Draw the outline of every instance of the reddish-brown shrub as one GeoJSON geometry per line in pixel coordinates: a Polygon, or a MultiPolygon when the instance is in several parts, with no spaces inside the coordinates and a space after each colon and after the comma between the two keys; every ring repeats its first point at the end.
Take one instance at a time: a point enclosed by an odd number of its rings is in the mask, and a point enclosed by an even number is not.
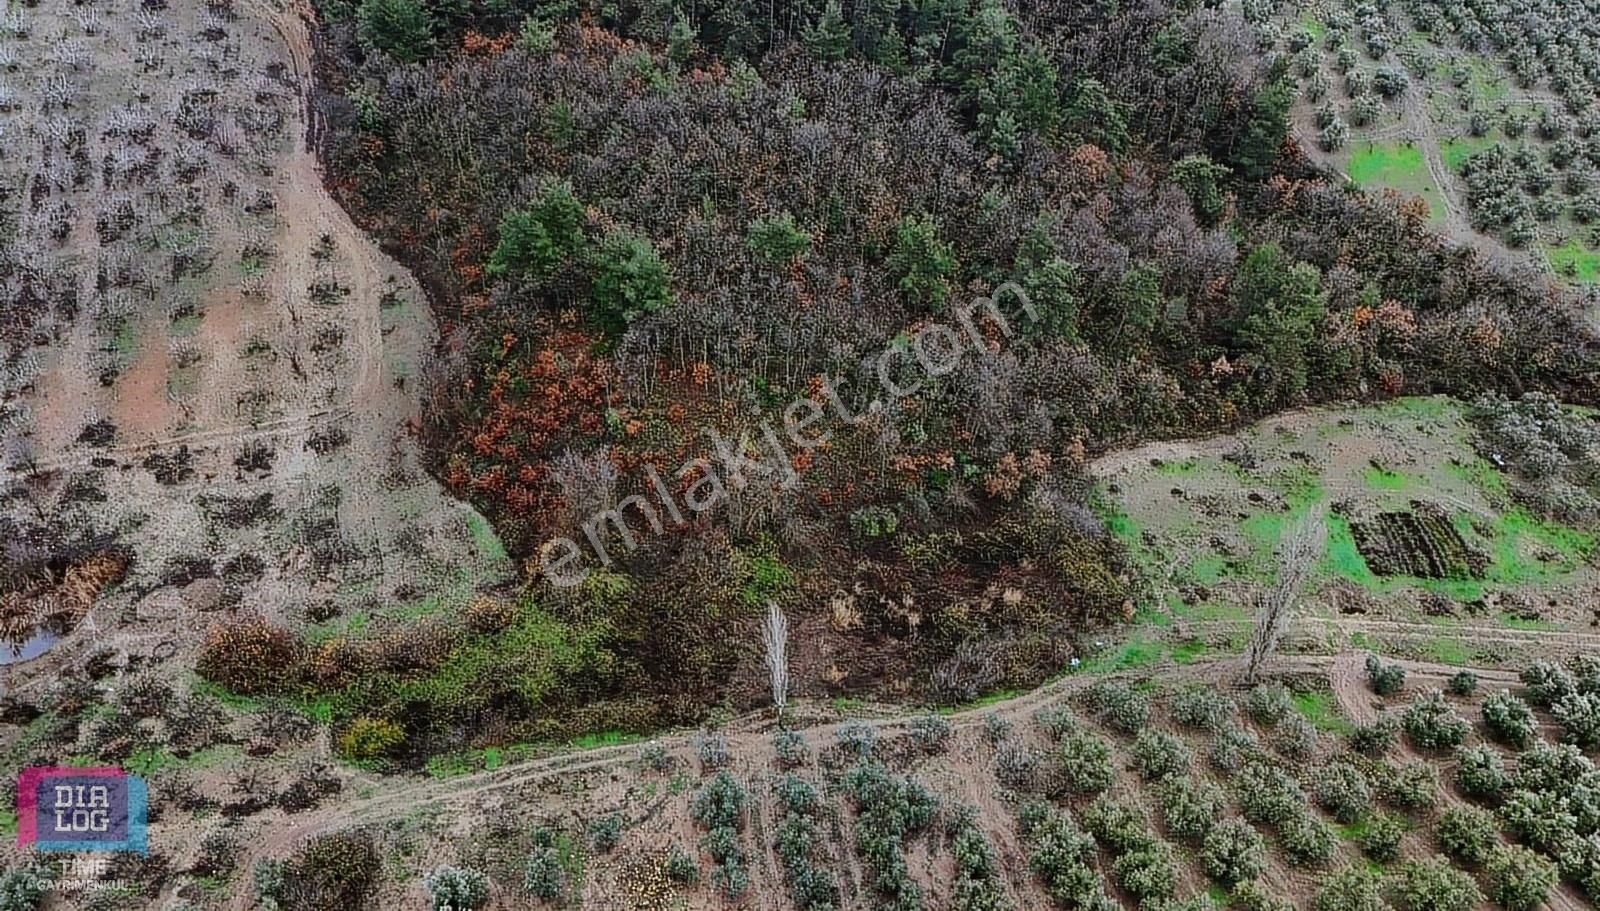
{"type": "Polygon", "coordinates": [[[231,624],[214,626],[208,631],[195,669],[204,678],[239,694],[253,695],[281,689],[299,677],[303,648],[298,638],[289,631],[271,624],[263,618],[255,617],[231,624]]]}

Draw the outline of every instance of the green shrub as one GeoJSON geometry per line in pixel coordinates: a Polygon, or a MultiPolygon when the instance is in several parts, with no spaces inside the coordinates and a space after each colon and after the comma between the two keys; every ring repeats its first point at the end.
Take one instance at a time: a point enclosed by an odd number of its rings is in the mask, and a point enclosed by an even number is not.
{"type": "Polygon", "coordinates": [[[668,771],[673,766],[673,760],[667,751],[664,745],[657,741],[650,741],[640,747],[638,754],[640,762],[648,768],[658,772],[668,771]]]}
{"type": "Polygon", "coordinates": [[[1102,738],[1088,733],[1077,733],[1069,736],[1061,741],[1055,753],[1059,785],[1069,793],[1078,794],[1095,794],[1107,790],[1114,779],[1115,773],[1109,744],[1102,738]]]}
{"type": "Polygon", "coordinates": [[[1153,841],[1116,857],[1111,866],[1112,874],[1116,882],[1142,905],[1153,900],[1169,899],[1175,892],[1178,873],[1175,858],[1169,845],[1159,841],[1153,841]]]}
{"type": "Polygon", "coordinates": [[[1142,814],[1130,805],[1103,796],[1091,804],[1082,814],[1083,826],[1113,854],[1125,853],[1154,843],[1156,839],[1150,831],[1142,814]]]}
{"type": "Polygon", "coordinates": [[[914,718],[910,725],[910,729],[913,740],[923,752],[931,754],[941,752],[946,748],[953,732],[950,721],[935,713],[914,718]]]}
{"type": "Polygon", "coordinates": [[[619,844],[625,827],[625,820],[620,812],[612,812],[591,820],[588,825],[589,842],[594,851],[601,854],[608,853],[619,844]]]}
{"type": "Polygon", "coordinates": [[[405,731],[399,724],[388,719],[364,717],[354,718],[337,739],[338,751],[342,757],[355,761],[368,761],[380,759],[390,755],[404,743],[406,738],[405,731]]]}
{"type": "Polygon", "coordinates": [[[1562,726],[1562,736],[1565,741],[1584,749],[1593,749],[1600,746],[1600,694],[1575,693],[1564,697],[1554,704],[1551,710],[1556,720],[1562,726]]]}
{"type": "Polygon", "coordinates": [[[1145,727],[1149,720],[1150,708],[1148,697],[1120,681],[1103,681],[1097,683],[1087,691],[1086,697],[1099,718],[1108,725],[1125,733],[1136,734],[1145,727]]]}
{"type": "Polygon", "coordinates": [[[1492,849],[1498,844],[1496,819],[1492,813],[1475,807],[1450,807],[1441,814],[1436,830],[1436,836],[1440,849],[1448,856],[1465,864],[1476,865],[1484,862],[1492,849]]]}
{"type": "Polygon", "coordinates": [[[1160,806],[1164,823],[1173,838],[1192,843],[1202,841],[1220,817],[1226,805],[1225,796],[1221,790],[1208,782],[1187,777],[1172,777],[1163,782],[1160,787],[1160,806]]]}
{"type": "Polygon", "coordinates": [[[704,784],[691,801],[690,810],[695,821],[708,828],[727,827],[742,828],[742,813],[748,801],[747,792],[728,771],[720,771],[704,784]]]}
{"type": "Polygon", "coordinates": [[[739,836],[744,820],[743,811],[749,800],[747,792],[728,771],[720,771],[701,787],[691,802],[690,809],[692,817],[707,830],[702,839],[702,845],[716,862],[710,880],[722,889],[729,898],[736,898],[743,893],[748,884],[748,871],[739,836]]]}
{"type": "Polygon", "coordinates": [[[1353,751],[1365,756],[1374,757],[1380,756],[1392,749],[1397,741],[1399,722],[1393,715],[1383,715],[1369,724],[1355,726],[1349,735],[1350,747],[1353,751]]]}
{"type": "Polygon", "coordinates": [[[693,854],[678,844],[673,844],[669,849],[664,862],[664,871],[668,879],[676,883],[687,885],[697,882],[699,875],[698,865],[693,854]]]}
{"type": "Polygon", "coordinates": [[[1479,682],[1478,676],[1470,671],[1463,670],[1458,672],[1451,677],[1447,685],[1447,690],[1450,694],[1463,697],[1472,695],[1476,692],[1479,682]]]}
{"type": "Polygon", "coordinates": [[[1501,690],[1486,697],[1481,707],[1481,712],[1485,727],[1492,739],[1520,748],[1525,747],[1538,735],[1538,724],[1529,705],[1508,690],[1501,690]]]}
{"type": "Polygon", "coordinates": [[[774,787],[783,811],[775,839],[775,848],[784,871],[785,882],[795,906],[802,911],[827,911],[837,905],[839,889],[833,875],[819,865],[819,847],[825,843],[823,804],[820,795],[810,783],[793,775],[786,775],[774,787]]]}
{"type": "Polygon", "coordinates": [[[1276,727],[1271,737],[1272,746],[1281,755],[1287,758],[1299,760],[1308,759],[1314,754],[1319,741],[1319,734],[1315,726],[1303,716],[1294,715],[1287,718],[1276,727]]]}
{"type": "Polygon", "coordinates": [[[362,0],[357,12],[357,36],[364,49],[384,52],[403,62],[416,62],[429,56],[433,49],[435,22],[427,6],[420,0],[362,0]]]}
{"type": "Polygon", "coordinates": [[[1484,881],[1490,900],[1509,911],[1533,911],[1543,905],[1559,879],[1557,867],[1549,859],[1538,853],[1521,846],[1497,845],[1483,862],[1484,881]]]}
{"type": "Polygon", "coordinates": [[[1499,809],[1499,817],[1506,831],[1515,838],[1547,853],[1555,854],[1578,839],[1578,820],[1566,798],[1554,792],[1519,790],[1512,792],[1499,809]]]}
{"type": "Polygon", "coordinates": [[[1366,856],[1379,863],[1390,863],[1398,858],[1400,845],[1405,831],[1405,825],[1399,817],[1385,813],[1374,813],[1368,819],[1366,825],[1357,838],[1358,845],[1366,856]]]}
{"type": "Polygon", "coordinates": [[[1062,704],[1052,704],[1040,708],[1034,715],[1034,720],[1045,733],[1053,740],[1058,740],[1078,730],[1081,725],[1069,706],[1062,704]]]}
{"type": "Polygon", "coordinates": [[[596,317],[607,330],[618,334],[630,322],[643,315],[665,309],[673,304],[669,272],[648,238],[623,229],[614,229],[605,236],[593,256],[593,283],[590,298],[596,317]]]}
{"type": "Polygon", "coordinates": [[[939,240],[937,222],[929,215],[907,215],[896,225],[893,250],[888,258],[886,265],[909,302],[923,309],[936,312],[942,309],[950,292],[949,282],[956,268],[954,249],[950,244],[939,240]]]}
{"type": "Polygon", "coordinates": [[[543,282],[555,275],[565,264],[582,261],[587,242],[583,231],[584,209],[569,182],[561,180],[548,183],[528,208],[508,210],[502,217],[498,227],[498,241],[485,268],[486,274],[543,282]]]}
{"type": "Polygon", "coordinates": [[[756,255],[773,263],[785,263],[805,254],[811,242],[811,235],[798,227],[792,214],[785,212],[777,215],[759,218],[752,222],[749,229],[747,241],[749,247],[756,255]]]}
{"type": "Polygon", "coordinates": [[[1145,781],[1153,781],[1188,771],[1192,762],[1192,753],[1181,738],[1159,729],[1151,729],[1140,733],[1132,747],[1132,767],[1145,781]]]}
{"type": "Polygon", "coordinates": [[[1265,867],[1265,840],[1251,825],[1241,819],[1226,819],[1214,825],[1204,839],[1199,854],[1202,869],[1215,881],[1228,886],[1258,877],[1265,867]]]}
{"type": "Polygon", "coordinates": [[[1451,866],[1441,858],[1409,862],[1404,865],[1394,885],[1394,892],[1398,903],[1404,911],[1471,911],[1484,898],[1471,876],[1451,866]]]}
{"type": "Polygon", "coordinates": [[[1547,659],[1537,659],[1521,671],[1520,678],[1522,682],[1528,689],[1528,698],[1533,704],[1546,708],[1552,707],[1557,701],[1577,691],[1576,681],[1572,674],[1558,664],[1547,659]]]}
{"type": "Polygon", "coordinates": [[[1314,801],[1337,820],[1343,823],[1353,823],[1371,807],[1371,794],[1365,775],[1350,764],[1340,762],[1323,767],[1314,774],[1311,790],[1314,801]]]}
{"type": "MultiPolygon", "coordinates": [[[[284,897],[284,875],[286,862],[273,858],[263,858],[255,863],[251,872],[251,885],[257,908],[261,911],[280,911],[284,897]]],[[[0,888],[0,897],[6,893],[0,888]]]]}
{"type": "Polygon", "coordinates": [[[1242,813],[1250,822],[1266,826],[1279,826],[1303,811],[1306,804],[1306,796],[1298,781],[1286,772],[1266,763],[1256,762],[1246,766],[1233,782],[1234,792],[1242,813]]]}
{"type": "Polygon", "coordinates": [[[470,868],[460,868],[448,865],[439,865],[424,878],[424,885],[429,895],[429,911],[474,911],[487,904],[489,891],[488,877],[480,871],[470,868]]]}
{"type": "Polygon", "coordinates": [[[1337,852],[1339,842],[1337,833],[1322,819],[1304,807],[1278,825],[1278,835],[1285,857],[1293,864],[1301,866],[1320,866],[1330,862],[1337,852]]]}
{"type": "Polygon", "coordinates": [[[1473,746],[1460,749],[1457,753],[1456,783],[1463,793],[1472,798],[1487,801],[1499,800],[1507,785],[1508,778],[1500,755],[1492,749],[1484,746],[1473,746]]]}
{"type": "Polygon", "coordinates": [[[1312,911],[1394,911],[1384,899],[1382,877],[1377,873],[1360,866],[1348,866],[1329,875],[1321,881],[1312,903],[1312,911]]]}
{"type": "Polygon", "coordinates": [[[1540,741],[1518,755],[1514,783],[1516,788],[1525,790],[1557,792],[1566,790],[1570,785],[1595,771],[1595,764],[1576,747],[1570,744],[1552,744],[1540,741]]]}
{"type": "Polygon", "coordinates": [[[853,721],[840,726],[835,732],[835,739],[842,752],[853,761],[865,761],[871,757],[876,746],[877,734],[875,728],[865,722],[853,721]]]}
{"type": "Polygon", "coordinates": [[[1470,722],[1455,713],[1439,690],[1430,690],[1412,701],[1403,713],[1402,723],[1408,737],[1415,746],[1425,750],[1452,749],[1460,745],[1471,731],[1470,722]]]}
{"type": "Polygon", "coordinates": [[[1189,687],[1174,693],[1169,702],[1169,711],[1173,720],[1181,725],[1193,728],[1215,731],[1220,729],[1231,720],[1236,708],[1232,701],[1214,689],[1203,687],[1189,687]]]}
{"type": "Polygon", "coordinates": [[[1414,761],[1390,770],[1380,779],[1384,800],[1391,805],[1401,809],[1414,810],[1426,809],[1436,804],[1439,794],[1439,784],[1436,770],[1432,764],[1425,761],[1414,761]]]}
{"type": "Polygon", "coordinates": [[[1247,880],[1235,884],[1229,894],[1229,907],[1237,911],[1296,911],[1294,902],[1284,897],[1271,893],[1257,880],[1247,880]]]}
{"type": "Polygon", "coordinates": [[[880,506],[866,506],[853,511],[848,515],[848,523],[854,535],[864,541],[869,541],[891,537],[899,530],[899,516],[892,508],[880,506]]]}
{"type": "Polygon", "coordinates": [[[1013,731],[1013,723],[998,712],[990,712],[984,716],[984,729],[985,737],[989,743],[996,746],[1008,739],[1013,731]]]}
{"type": "Polygon", "coordinates": [[[552,902],[563,899],[568,893],[571,868],[575,865],[576,855],[570,840],[550,828],[541,825],[532,832],[532,849],[525,861],[523,887],[534,898],[552,902]]]}
{"type": "Polygon", "coordinates": [[[1247,714],[1258,723],[1269,726],[1277,725],[1286,718],[1296,715],[1291,692],[1281,684],[1265,684],[1254,687],[1247,695],[1244,702],[1244,708],[1247,714]]]}
{"type": "Polygon", "coordinates": [[[854,831],[857,852],[871,870],[873,887],[894,907],[917,908],[921,906],[921,888],[910,876],[905,864],[903,842],[906,837],[926,827],[937,806],[937,799],[919,784],[907,778],[891,775],[878,763],[862,762],[847,772],[842,781],[842,788],[856,809],[854,831]]]}
{"type": "Polygon", "coordinates": [[[1368,654],[1365,665],[1369,685],[1373,692],[1381,696],[1391,695],[1398,692],[1403,688],[1406,676],[1404,669],[1396,663],[1384,664],[1376,655],[1368,654]]]}
{"type": "Polygon", "coordinates": [[[955,828],[951,843],[951,853],[956,867],[951,892],[951,903],[955,911],[1006,911],[1008,907],[1003,879],[992,848],[981,830],[971,820],[975,814],[962,814],[955,828]]]}
{"type": "Polygon", "coordinates": [[[810,754],[804,736],[796,731],[784,729],[776,732],[773,737],[773,746],[780,765],[785,768],[793,768],[805,764],[809,759],[810,754]]]}
{"type": "Polygon", "coordinates": [[[1080,830],[1067,813],[1042,802],[1033,802],[1024,806],[1019,814],[1020,828],[1028,849],[1029,867],[1043,882],[1046,892],[1059,907],[1079,911],[1113,911],[1117,906],[1105,892],[1095,862],[1097,851],[1094,838],[1080,830]]]}
{"type": "Polygon", "coordinates": [[[1237,725],[1230,725],[1219,731],[1214,735],[1208,747],[1207,757],[1211,765],[1223,772],[1231,773],[1236,772],[1260,754],[1260,746],[1254,733],[1248,729],[1237,725]]]}

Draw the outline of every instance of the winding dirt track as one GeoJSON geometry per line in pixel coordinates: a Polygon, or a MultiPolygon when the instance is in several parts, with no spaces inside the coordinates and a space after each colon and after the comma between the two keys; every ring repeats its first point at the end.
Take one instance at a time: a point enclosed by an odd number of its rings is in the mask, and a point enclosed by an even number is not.
{"type": "MultiPolygon", "coordinates": [[[[247,869],[260,858],[285,856],[308,838],[360,826],[396,820],[418,813],[440,819],[464,813],[484,814],[488,797],[584,772],[623,767],[637,761],[637,745],[625,745],[563,753],[449,779],[392,778],[384,780],[380,793],[297,815],[268,820],[247,849],[240,868],[247,869]]],[[[1365,682],[1364,651],[1336,655],[1282,656],[1273,660],[1272,672],[1327,675],[1343,714],[1357,723],[1371,722],[1378,714],[1365,682]]],[[[1056,703],[1107,675],[1067,676],[1012,699],[954,713],[947,718],[958,729],[982,726],[991,713],[1022,723],[1041,707],[1056,703]]],[[[735,720],[727,729],[728,746],[737,764],[764,768],[772,757],[770,718],[758,712],[735,720]]],[[[1161,674],[1164,683],[1198,679],[1216,684],[1239,679],[1240,663],[1232,656],[1194,663],[1161,674]]],[[[1440,685],[1463,668],[1454,665],[1400,660],[1410,679],[1440,685]]],[[[810,727],[802,731],[814,749],[831,742],[835,732],[845,721],[810,727]]],[[[909,725],[910,715],[850,721],[893,733],[909,725]]],[[[1489,684],[1509,686],[1517,682],[1515,673],[1494,669],[1472,669],[1489,684]]],[[[691,736],[683,734],[662,738],[669,748],[689,749],[691,736]]],[[[232,902],[236,911],[250,911],[253,901],[246,887],[232,902]]],[[[1584,907],[1569,894],[1570,908],[1584,907]]],[[[1560,639],[1560,632],[1545,634],[1560,639]]],[[[1127,672],[1129,677],[1148,672],[1127,672]]]]}

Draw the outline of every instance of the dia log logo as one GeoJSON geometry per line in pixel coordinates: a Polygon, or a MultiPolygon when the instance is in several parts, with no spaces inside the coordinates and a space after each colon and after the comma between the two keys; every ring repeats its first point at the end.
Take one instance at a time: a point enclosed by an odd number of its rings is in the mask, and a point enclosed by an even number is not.
{"type": "Polygon", "coordinates": [[[147,792],[144,780],[114,767],[87,768],[33,767],[22,771],[17,788],[18,845],[44,851],[130,851],[147,852],[147,792]]]}

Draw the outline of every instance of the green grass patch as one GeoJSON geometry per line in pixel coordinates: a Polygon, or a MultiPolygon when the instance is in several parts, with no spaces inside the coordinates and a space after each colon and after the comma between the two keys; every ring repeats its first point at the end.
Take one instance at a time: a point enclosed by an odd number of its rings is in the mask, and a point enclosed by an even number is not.
{"type": "Polygon", "coordinates": [[[1540,618],[1525,618],[1503,612],[1499,616],[1500,623],[1511,629],[1538,631],[1549,631],[1559,629],[1558,624],[1540,618]]]}
{"type": "Polygon", "coordinates": [[[1173,647],[1170,654],[1173,661],[1179,664],[1187,664],[1192,663],[1208,655],[1210,651],[1209,643],[1199,639],[1190,639],[1173,647]]]}
{"type": "Polygon", "coordinates": [[[1481,494],[1496,508],[1503,509],[1510,507],[1511,499],[1503,473],[1484,459],[1478,458],[1468,463],[1453,461],[1446,465],[1445,469],[1448,474],[1466,482],[1481,494]]]}
{"type": "Polygon", "coordinates": [[[1423,651],[1428,658],[1438,663],[1456,666],[1467,666],[1473,664],[1477,652],[1470,644],[1458,639],[1441,637],[1427,640],[1424,644],[1423,651]]]}
{"type": "Polygon", "coordinates": [[[258,711],[263,703],[260,699],[235,693],[216,683],[195,676],[191,684],[191,691],[195,693],[216,699],[235,711],[246,713],[258,711]]]}
{"type": "Polygon", "coordinates": [[[1157,468],[1157,472],[1162,475],[1169,476],[1185,477],[1192,476],[1198,472],[1200,468],[1199,461],[1193,457],[1181,460],[1164,462],[1157,468]]]}
{"type": "Polygon", "coordinates": [[[1498,102],[1510,93],[1510,84],[1505,69],[1498,61],[1480,54],[1469,54],[1462,57],[1461,62],[1466,65],[1469,71],[1469,80],[1466,88],[1475,100],[1482,102],[1498,102]]]}
{"type": "Polygon", "coordinates": [[[1141,543],[1141,531],[1137,522],[1125,512],[1113,504],[1106,503],[1100,510],[1100,517],[1108,532],[1124,544],[1132,547],[1141,543]]]}
{"type": "Polygon", "coordinates": [[[180,317],[172,321],[169,326],[169,334],[175,337],[189,337],[198,332],[203,320],[203,314],[192,313],[180,317]]]}
{"type": "Polygon", "coordinates": [[[1219,601],[1210,600],[1191,605],[1184,604],[1173,609],[1175,614],[1186,619],[1201,621],[1241,621],[1250,619],[1251,611],[1241,603],[1223,600],[1219,601]]]}
{"type": "Polygon", "coordinates": [[[1135,668],[1157,662],[1167,655],[1167,649],[1161,642],[1148,639],[1134,639],[1080,661],[1075,673],[1107,673],[1135,668]]]}
{"type": "Polygon", "coordinates": [[[1341,734],[1349,733],[1354,727],[1351,722],[1340,714],[1333,693],[1326,691],[1317,690],[1292,694],[1292,698],[1297,711],[1320,730],[1341,734]]]}
{"type": "Polygon", "coordinates": [[[1371,827],[1371,818],[1365,816],[1355,822],[1346,824],[1335,823],[1334,828],[1341,838],[1348,841],[1355,841],[1367,833],[1371,827]]]}
{"type": "Polygon", "coordinates": [[[114,353],[124,359],[129,359],[137,353],[139,344],[138,339],[138,331],[131,320],[122,319],[111,341],[111,347],[114,353]]]}
{"type": "Polygon", "coordinates": [[[581,735],[569,741],[567,745],[574,749],[593,749],[603,747],[624,745],[644,739],[644,735],[616,730],[609,730],[581,735]]]}
{"type": "Polygon", "coordinates": [[[1353,150],[1347,165],[1347,172],[1353,182],[1366,189],[1382,188],[1386,187],[1421,196],[1428,202],[1432,219],[1441,218],[1444,210],[1442,198],[1429,175],[1421,149],[1415,146],[1397,143],[1369,143],[1353,150]]]}
{"type": "Polygon", "coordinates": [[[494,563],[503,563],[509,558],[503,543],[485,518],[474,510],[467,513],[466,523],[474,548],[484,560],[494,563]]]}
{"type": "Polygon", "coordinates": [[[1434,396],[1407,396],[1391,400],[1375,407],[1376,412],[1384,417],[1395,418],[1408,418],[1430,422],[1438,422],[1458,418],[1460,413],[1460,404],[1444,395],[1434,396]]]}
{"type": "Polygon", "coordinates": [[[316,645],[341,636],[359,636],[368,629],[371,619],[370,613],[358,610],[345,615],[333,618],[324,622],[307,627],[302,637],[310,644],[316,645]]]}
{"type": "Polygon", "coordinates": [[[1410,486],[1411,480],[1403,473],[1373,466],[1363,470],[1363,480],[1369,488],[1382,491],[1401,491],[1410,486]]]}
{"type": "Polygon", "coordinates": [[[1595,535],[1559,523],[1539,519],[1518,506],[1505,512],[1491,522],[1474,524],[1470,515],[1458,515],[1454,520],[1459,531],[1465,526],[1474,531],[1486,524],[1491,546],[1491,561],[1484,575],[1486,581],[1504,585],[1521,585],[1547,583],[1569,574],[1590,558],[1596,548],[1595,535]],[[1538,559],[1540,553],[1549,559],[1538,559]]]}
{"type": "Polygon", "coordinates": [[[1566,277],[1579,284],[1588,285],[1600,282],[1600,253],[1589,248],[1576,238],[1572,238],[1560,246],[1547,246],[1547,255],[1551,268],[1559,275],[1566,277]]]}
{"type": "Polygon", "coordinates": [[[1469,158],[1499,144],[1499,140],[1489,136],[1468,136],[1455,137],[1440,144],[1440,156],[1446,166],[1453,172],[1460,173],[1469,158]]]}

